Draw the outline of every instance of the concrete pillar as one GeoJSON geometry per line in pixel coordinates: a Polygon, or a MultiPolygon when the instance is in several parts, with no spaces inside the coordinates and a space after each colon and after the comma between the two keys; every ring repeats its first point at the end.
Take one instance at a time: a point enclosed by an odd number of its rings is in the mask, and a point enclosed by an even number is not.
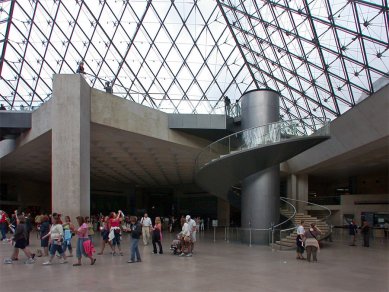
{"type": "MultiPolygon", "coordinates": [[[[298,175],[297,184],[297,199],[303,201],[308,201],[308,175],[306,174],[300,174],[302,175],[298,175]]],[[[298,202],[297,207],[297,211],[301,213],[307,213],[305,209],[305,206],[307,206],[307,204],[302,202],[298,202]]]]}
{"type": "Polygon", "coordinates": [[[229,226],[230,224],[230,206],[229,202],[223,199],[219,198],[218,197],[217,206],[217,213],[218,225],[221,226],[229,226]]]}
{"type": "MultiPolygon", "coordinates": [[[[242,218],[241,222],[243,228],[260,229],[267,229],[273,224],[277,224],[279,220],[280,184],[279,165],[276,165],[246,178],[242,182],[242,218]]],[[[241,121],[242,129],[247,129],[279,121],[279,93],[269,90],[256,90],[245,93],[242,97],[242,108],[241,106],[242,117],[241,121]]],[[[268,244],[269,240],[269,232],[263,231],[253,231],[250,233],[246,231],[242,241],[256,244],[268,244]]]]}
{"type": "MultiPolygon", "coordinates": [[[[289,174],[287,185],[288,183],[288,198],[304,201],[308,201],[308,175],[304,174],[299,175],[291,174],[290,176],[289,174]]],[[[295,205],[297,212],[302,213],[306,213],[305,207],[306,203],[295,201],[296,202],[291,202],[295,205]]]]}
{"type": "Polygon", "coordinates": [[[0,141],[0,158],[1,158],[15,150],[16,146],[16,136],[14,135],[6,135],[2,138],[4,139],[0,141]]]}
{"type": "Polygon", "coordinates": [[[294,174],[292,174],[288,176],[287,185],[287,190],[288,198],[296,200],[297,198],[297,176],[294,174]]]}
{"type": "Polygon", "coordinates": [[[78,215],[86,216],[90,215],[90,115],[91,108],[90,103],[90,88],[82,75],[54,75],[53,85],[52,127],[52,212],[57,212],[65,215],[69,215],[73,221],[78,215]]]}

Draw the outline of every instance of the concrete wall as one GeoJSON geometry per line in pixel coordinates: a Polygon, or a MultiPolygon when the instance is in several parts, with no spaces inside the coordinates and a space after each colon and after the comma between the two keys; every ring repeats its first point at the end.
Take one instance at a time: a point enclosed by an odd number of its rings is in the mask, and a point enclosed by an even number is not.
{"type": "Polygon", "coordinates": [[[341,204],[339,212],[335,213],[337,216],[332,218],[332,224],[336,225],[340,225],[344,224],[343,219],[343,214],[354,214],[354,217],[358,225],[361,225],[361,212],[375,212],[373,213],[381,212],[385,212],[389,214],[389,199],[388,195],[384,194],[361,194],[359,195],[345,195],[341,196],[341,204]],[[365,204],[354,204],[357,202],[365,204]],[[377,202],[377,204],[372,204],[372,202],[377,202]],[[387,204],[383,204],[384,201],[387,204]]]}
{"type": "Polygon", "coordinates": [[[389,135],[389,86],[387,86],[363,101],[350,110],[331,122],[330,132],[332,138],[306,151],[287,161],[289,170],[293,173],[304,171],[308,172],[316,166],[323,163],[328,163],[340,156],[344,155],[353,150],[366,145],[372,142],[382,139],[388,139],[389,135]]]}
{"type": "Polygon", "coordinates": [[[219,115],[197,114],[168,114],[168,124],[169,128],[183,129],[226,129],[226,115],[219,115]]]}
{"type": "Polygon", "coordinates": [[[30,130],[22,134],[18,140],[18,146],[21,146],[37,138],[43,134],[51,130],[52,118],[51,114],[52,110],[52,106],[53,100],[49,100],[49,101],[41,105],[39,108],[32,112],[32,126],[30,130]]]}
{"type": "Polygon", "coordinates": [[[41,105],[38,109],[37,109],[31,113],[31,129],[23,133],[14,140],[10,141],[11,139],[0,141],[0,158],[4,157],[12,152],[16,149],[21,147],[36,139],[51,130],[51,114],[52,100],[51,100],[41,105]]]}
{"type": "Polygon", "coordinates": [[[389,198],[389,187],[388,174],[385,170],[381,172],[377,172],[358,175],[352,177],[354,182],[350,182],[350,177],[309,177],[309,191],[310,193],[314,192],[319,196],[323,195],[327,196],[332,195],[336,195],[336,189],[345,187],[349,188],[349,193],[354,194],[387,194],[389,198]],[[354,186],[350,186],[351,183],[354,186]]]}
{"type": "Polygon", "coordinates": [[[0,113],[0,124],[2,128],[30,128],[31,126],[31,113],[29,112],[4,111],[3,111],[3,109],[0,113]]]}
{"type": "Polygon", "coordinates": [[[208,140],[196,137],[182,132],[169,129],[168,114],[136,103],[131,101],[120,98],[92,88],[91,91],[91,121],[95,123],[151,137],[187,146],[202,148],[210,143],[208,140]]]}

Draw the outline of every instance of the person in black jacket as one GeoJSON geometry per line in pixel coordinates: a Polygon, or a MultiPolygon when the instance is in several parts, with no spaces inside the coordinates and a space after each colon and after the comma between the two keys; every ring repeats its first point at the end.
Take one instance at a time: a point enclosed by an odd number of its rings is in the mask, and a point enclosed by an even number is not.
{"type": "Polygon", "coordinates": [[[129,231],[131,235],[131,242],[130,246],[131,256],[130,260],[127,262],[130,263],[141,262],[141,259],[138,246],[139,240],[142,233],[142,228],[136,216],[131,216],[130,221],[131,222],[129,231]],[[136,262],[135,260],[136,257],[136,262]]]}
{"type": "Polygon", "coordinates": [[[25,217],[22,215],[18,215],[15,211],[15,215],[17,216],[17,226],[13,237],[12,240],[14,243],[14,250],[12,255],[10,259],[7,259],[3,262],[6,264],[11,264],[14,258],[15,259],[16,259],[18,255],[19,249],[23,250],[28,259],[24,262],[27,264],[31,264],[35,262],[34,257],[34,253],[33,255],[27,246],[27,229],[25,225],[25,217]]]}

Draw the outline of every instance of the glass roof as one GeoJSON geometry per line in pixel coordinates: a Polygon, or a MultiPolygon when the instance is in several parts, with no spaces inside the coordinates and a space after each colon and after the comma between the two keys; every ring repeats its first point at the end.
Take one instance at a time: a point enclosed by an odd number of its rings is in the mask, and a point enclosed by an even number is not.
{"type": "Polygon", "coordinates": [[[75,74],[80,60],[85,62],[85,78],[91,86],[104,90],[105,81],[112,82],[115,95],[170,113],[224,113],[224,95],[234,102],[246,91],[259,88],[269,88],[281,92],[280,113],[283,120],[309,117],[313,120],[320,118],[334,119],[354,106],[358,101],[379,89],[379,84],[389,79],[389,35],[388,0],[361,1],[357,0],[234,0],[150,1],[120,0],[46,0],[20,0],[16,1],[0,1],[0,101],[9,109],[32,108],[51,98],[53,74],[75,74]]]}

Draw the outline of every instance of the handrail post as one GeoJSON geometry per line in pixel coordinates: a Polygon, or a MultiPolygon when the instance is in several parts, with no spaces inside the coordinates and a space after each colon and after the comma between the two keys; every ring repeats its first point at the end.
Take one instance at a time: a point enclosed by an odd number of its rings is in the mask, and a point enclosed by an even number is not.
{"type": "Polygon", "coordinates": [[[250,225],[249,232],[249,247],[253,246],[252,245],[251,242],[252,244],[251,240],[252,242],[252,235],[251,231],[252,233],[251,227],[250,225]]]}
{"type": "Polygon", "coordinates": [[[214,225],[213,229],[214,227],[214,242],[216,242],[216,228],[214,225]]]}
{"type": "Polygon", "coordinates": [[[225,241],[227,241],[227,226],[225,226],[225,241]]]}
{"type": "Polygon", "coordinates": [[[280,230],[280,239],[279,250],[282,250],[282,245],[281,241],[282,237],[282,230],[280,230]]]}

